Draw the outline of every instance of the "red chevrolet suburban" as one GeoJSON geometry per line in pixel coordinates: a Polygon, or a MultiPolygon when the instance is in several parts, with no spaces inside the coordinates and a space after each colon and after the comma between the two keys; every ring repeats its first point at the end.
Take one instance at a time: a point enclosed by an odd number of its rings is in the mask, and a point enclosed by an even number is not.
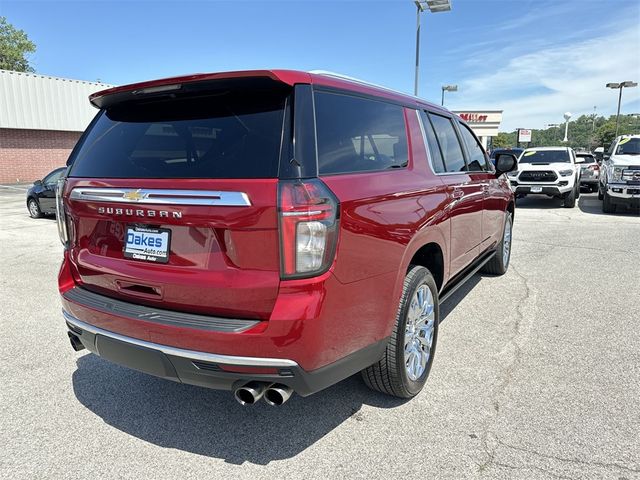
{"type": "Polygon", "coordinates": [[[504,173],[515,169],[515,156],[502,154],[494,167],[473,132],[461,119],[434,104],[361,81],[329,73],[270,70],[191,75],[123,86],[93,94],[89,101],[100,110],[70,155],[67,175],[58,182],[58,228],[65,250],[58,283],[71,346],[88,350],[113,362],[169,380],[232,391],[241,404],[252,404],[263,398],[272,406],[285,403],[294,391],[305,397],[361,371],[367,386],[397,397],[410,398],[422,390],[433,362],[438,334],[439,305],[478,270],[500,275],[508,269],[515,202],[504,173]]]}

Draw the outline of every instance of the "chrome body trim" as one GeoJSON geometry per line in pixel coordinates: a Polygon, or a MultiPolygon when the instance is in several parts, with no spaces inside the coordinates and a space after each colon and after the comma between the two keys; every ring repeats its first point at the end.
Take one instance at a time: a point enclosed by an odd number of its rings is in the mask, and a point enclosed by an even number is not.
{"type": "Polygon", "coordinates": [[[294,360],[272,358],[235,356],[216,354],[183,349],[154,343],[126,336],[102,329],[84,322],[78,319],[63,309],[62,311],[65,321],[70,325],[74,327],[91,333],[94,335],[102,335],[122,342],[141,347],[155,350],[171,356],[220,364],[240,366],[285,368],[298,367],[298,364],[294,360]]]}
{"type": "Polygon", "coordinates": [[[112,188],[90,187],[77,187],[72,190],[69,196],[70,200],[83,201],[138,204],[173,205],[218,206],[232,206],[239,207],[252,206],[247,194],[243,192],[225,191],[185,190],[151,189],[112,188]]]}

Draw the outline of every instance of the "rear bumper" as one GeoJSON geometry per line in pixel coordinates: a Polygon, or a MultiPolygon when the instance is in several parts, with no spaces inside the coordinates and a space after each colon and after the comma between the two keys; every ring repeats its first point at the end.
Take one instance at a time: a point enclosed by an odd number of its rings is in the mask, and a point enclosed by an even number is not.
{"type": "Polygon", "coordinates": [[[594,177],[592,178],[581,178],[580,183],[582,185],[584,185],[597,186],[599,182],[599,178],[598,177],[594,177]]]}
{"type": "Polygon", "coordinates": [[[232,390],[250,381],[285,384],[290,387],[300,395],[307,396],[334,384],[356,373],[377,361],[382,356],[388,340],[383,340],[351,354],[327,366],[308,372],[303,369],[294,360],[279,358],[233,356],[183,349],[160,344],[126,336],[97,327],[83,321],[63,309],[63,314],[70,334],[82,343],[89,351],[117,364],[162,378],[188,384],[223,390],[232,390]]]}

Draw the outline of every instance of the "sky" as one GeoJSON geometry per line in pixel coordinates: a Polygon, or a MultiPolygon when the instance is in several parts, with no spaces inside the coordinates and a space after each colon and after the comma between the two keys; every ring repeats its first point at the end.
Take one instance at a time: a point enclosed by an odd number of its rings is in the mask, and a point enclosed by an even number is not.
{"type": "MultiPolygon", "coordinates": [[[[118,84],[191,73],[263,68],[318,69],[342,73],[413,94],[415,59],[416,9],[412,0],[354,0],[332,1],[319,0],[151,1],[58,1],[0,0],[0,15],[27,33],[38,49],[29,59],[38,74],[118,84]]],[[[502,131],[518,128],[544,128],[547,124],[563,122],[563,112],[571,112],[576,117],[596,111],[601,115],[615,114],[618,92],[604,87],[607,82],[640,81],[640,0],[453,0],[450,13],[422,13],[419,96],[440,104],[442,84],[458,84],[458,92],[446,93],[445,107],[455,110],[487,109],[504,111],[502,131]]],[[[640,113],[640,86],[624,90],[621,113],[640,113]]]]}

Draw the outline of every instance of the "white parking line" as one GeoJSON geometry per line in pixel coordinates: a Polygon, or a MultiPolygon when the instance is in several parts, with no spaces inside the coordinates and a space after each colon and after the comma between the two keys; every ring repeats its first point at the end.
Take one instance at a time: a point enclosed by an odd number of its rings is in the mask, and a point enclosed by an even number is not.
{"type": "Polygon", "coordinates": [[[11,186],[4,185],[0,185],[0,188],[4,188],[16,190],[21,191],[27,192],[28,188],[23,188],[11,186]]]}

